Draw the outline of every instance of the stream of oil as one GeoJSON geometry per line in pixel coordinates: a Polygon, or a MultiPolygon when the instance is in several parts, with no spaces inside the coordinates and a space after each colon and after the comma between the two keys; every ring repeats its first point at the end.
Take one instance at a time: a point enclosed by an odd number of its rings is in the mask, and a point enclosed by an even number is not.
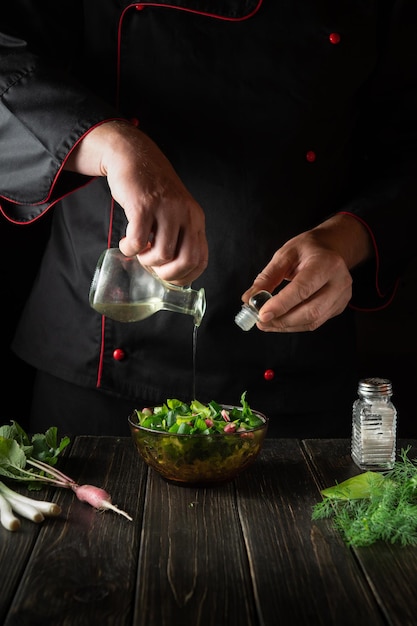
{"type": "Polygon", "coordinates": [[[196,358],[197,342],[197,338],[198,326],[194,324],[193,335],[193,364],[192,387],[193,391],[192,400],[197,398],[196,397],[196,358]]]}

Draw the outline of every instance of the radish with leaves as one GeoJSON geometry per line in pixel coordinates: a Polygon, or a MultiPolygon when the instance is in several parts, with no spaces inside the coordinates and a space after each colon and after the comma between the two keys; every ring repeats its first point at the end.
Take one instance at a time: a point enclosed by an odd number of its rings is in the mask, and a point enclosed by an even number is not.
{"type": "MultiPolygon", "coordinates": [[[[103,489],[90,485],[80,485],[55,467],[58,455],[70,442],[68,437],[63,438],[57,445],[57,429],[53,427],[49,428],[45,434],[36,434],[31,439],[17,422],[12,421],[10,426],[0,426],[0,474],[9,479],[17,480],[26,483],[30,490],[39,489],[44,485],[51,485],[72,490],[80,501],[85,502],[99,510],[111,510],[125,517],[131,521],[132,517],[112,503],[110,495],[103,489]]],[[[35,521],[42,521],[45,515],[58,515],[61,511],[59,506],[53,503],[41,502],[21,495],[0,482],[0,494],[12,510],[35,521]]],[[[0,520],[8,520],[2,525],[14,530],[18,528],[9,520],[10,512],[6,506],[0,520]]]]}

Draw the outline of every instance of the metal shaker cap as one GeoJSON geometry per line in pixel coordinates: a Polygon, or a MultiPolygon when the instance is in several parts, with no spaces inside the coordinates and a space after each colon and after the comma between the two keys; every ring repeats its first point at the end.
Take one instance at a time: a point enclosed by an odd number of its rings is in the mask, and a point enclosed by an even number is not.
{"type": "Polygon", "coordinates": [[[389,379],[374,377],[364,379],[360,380],[358,386],[358,392],[363,395],[366,396],[377,394],[388,396],[392,395],[392,384],[389,379]]]}

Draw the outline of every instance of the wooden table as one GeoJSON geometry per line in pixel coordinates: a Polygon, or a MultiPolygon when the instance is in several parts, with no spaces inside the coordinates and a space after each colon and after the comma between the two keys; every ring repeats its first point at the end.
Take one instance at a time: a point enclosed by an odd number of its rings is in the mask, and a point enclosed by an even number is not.
{"type": "MultiPolygon", "coordinates": [[[[58,466],[78,482],[104,487],[112,494],[113,502],[133,516],[133,523],[112,512],[100,513],[75,498],[71,491],[56,489],[46,494],[62,506],[62,516],[36,524],[24,519],[20,530],[13,533],[0,527],[0,622],[6,626],[114,626],[220,626],[335,625],[370,626],[386,624],[404,626],[417,624],[417,549],[379,543],[367,548],[348,549],[329,520],[311,521],[312,506],[320,499],[319,490],[360,472],[351,461],[348,440],[266,440],[264,448],[254,465],[235,481],[220,487],[204,488],[179,487],[166,482],[142,463],[129,437],[75,437],[58,466]]],[[[401,447],[417,442],[398,442],[401,447]]]]}

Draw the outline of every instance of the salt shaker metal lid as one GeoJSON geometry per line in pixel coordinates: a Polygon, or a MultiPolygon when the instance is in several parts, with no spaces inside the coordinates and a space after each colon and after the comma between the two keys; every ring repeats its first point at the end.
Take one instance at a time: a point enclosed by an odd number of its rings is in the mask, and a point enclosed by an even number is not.
{"type": "Polygon", "coordinates": [[[358,386],[358,393],[364,396],[368,396],[377,394],[387,396],[392,396],[392,384],[389,379],[376,377],[371,377],[360,380],[358,386]]]}

